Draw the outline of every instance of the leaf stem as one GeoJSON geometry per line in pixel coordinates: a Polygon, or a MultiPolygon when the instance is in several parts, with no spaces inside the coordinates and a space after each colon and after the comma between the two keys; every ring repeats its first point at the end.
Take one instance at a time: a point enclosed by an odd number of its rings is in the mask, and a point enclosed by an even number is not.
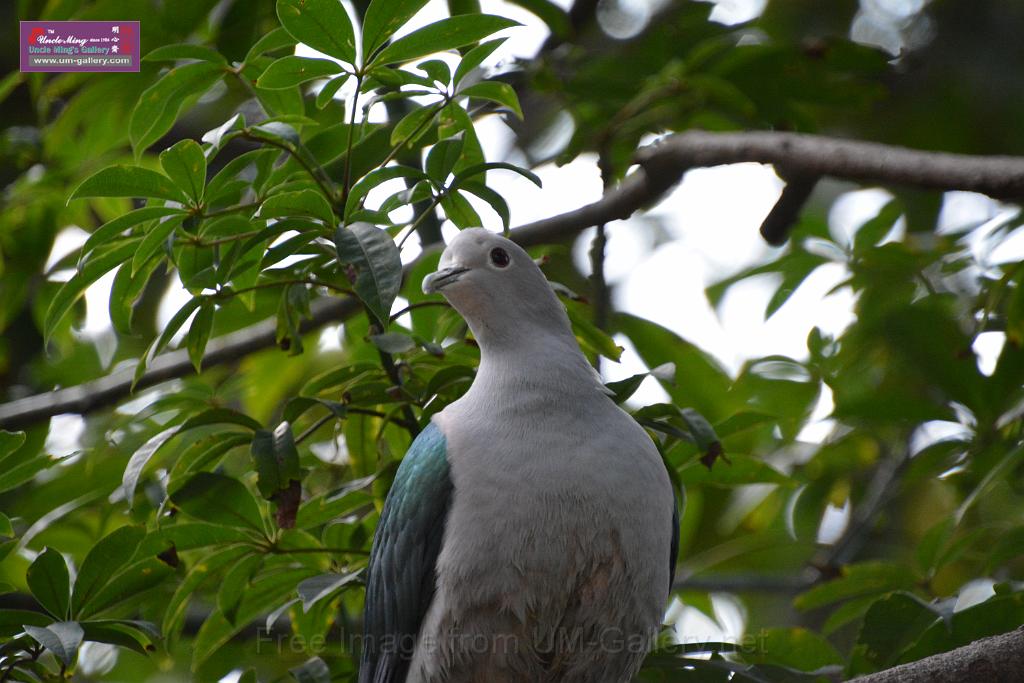
{"type": "MultiPolygon", "coordinates": [[[[344,168],[342,194],[342,205],[347,199],[351,184],[351,163],[356,114],[358,107],[358,102],[363,79],[363,74],[361,71],[356,74],[356,81],[349,121],[349,126],[347,138],[347,148],[344,168]]],[[[383,168],[386,162],[379,165],[383,168]]]]}

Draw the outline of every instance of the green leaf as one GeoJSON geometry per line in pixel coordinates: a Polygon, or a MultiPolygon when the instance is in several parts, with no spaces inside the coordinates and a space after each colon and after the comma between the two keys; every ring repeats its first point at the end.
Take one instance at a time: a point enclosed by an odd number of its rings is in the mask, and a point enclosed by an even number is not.
{"type": "Polygon", "coordinates": [[[300,583],[296,588],[303,605],[303,611],[307,612],[318,602],[334,594],[340,589],[354,583],[358,578],[361,572],[357,571],[344,574],[324,574],[307,579],[300,583]]]}
{"type": "Polygon", "coordinates": [[[451,138],[453,139],[442,140],[433,146],[427,156],[425,167],[427,175],[439,186],[443,186],[448,176],[452,171],[462,152],[463,142],[461,138],[451,138]]]}
{"type": "Polygon", "coordinates": [[[693,461],[681,468],[678,473],[680,483],[686,485],[705,485],[725,487],[729,488],[749,484],[764,483],[784,485],[793,485],[792,480],[760,459],[744,455],[730,455],[728,463],[720,459],[715,460],[710,470],[701,462],[693,461]]]}
{"type": "Polygon", "coordinates": [[[167,486],[168,489],[176,488],[183,479],[193,472],[206,469],[216,465],[231,449],[250,444],[251,436],[247,434],[226,432],[215,432],[209,436],[201,438],[187,448],[178,458],[170,470],[167,486]]]}
{"type": "Polygon", "coordinates": [[[115,165],[102,169],[85,180],[73,191],[68,201],[89,197],[148,197],[164,199],[182,203],[186,202],[186,195],[166,176],[154,171],[136,166],[115,165]]]}
{"type": "Polygon", "coordinates": [[[395,41],[385,48],[372,60],[371,65],[384,65],[405,62],[430,54],[467,46],[496,32],[519,24],[503,17],[484,14],[468,14],[450,17],[428,25],[409,34],[395,41]]]}
{"type": "Polygon", "coordinates": [[[23,632],[25,624],[43,628],[54,621],[51,617],[39,611],[14,609],[0,609],[0,637],[9,638],[23,632]]]}
{"type": "Polygon", "coordinates": [[[259,214],[261,218],[272,218],[290,216],[310,216],[322,220],[326,225],[331,226],[335,223],[334,214],[328,201],[321,193],[311,189],[280,193],[268,197],[261,206],[259,214]]]}
{"type": "Polygon", "coordinates": [[[458,65],[455,72],[453,81],[456,86],[474,69],[478,66],[499,47],[507,40],[505,37],[483,43],[475,47],[466,53],[458,65]]]}
{"type": "Polygon", "coordinates": [[[201,305],[204,297],[194,297],[180,308],[166,325],[157,339],[153,341],[145,353],[140,359],[135,369],[133,381],[133,387],[143,376],[151,360],[163,350],[177,332],[184,324],[195,309],[201,305]]]}
{"type": "Polygon", "coordinates": [[[353,286],[360,299],[386,329],[392,305],[401,288],[402,268],[399,250],[388,232],[368,223],[358,222],[345,227],[340,225],[335,234],[335,243],[339,262],[343,265],[352,265],[358,270],[353,286]]]}
{"type": "Polygon", "coordinates": [[[84,257],[93,250],[118,237],[126,230],[142,223],[168,216],[177,215],[186,215],[186,211],[180,208],[161,206],[147,206],[127,213],[104,224],[91,234],[82,247],[81,252],[84,257]]]}
{"type": "Polygon", "coordinates": [[[132,261],[131,274],[133,278],[168,241],[173,241],[173,235],[176,229],[182,225],[186,217],[185,215],[177,214],[160,221],[146,233],[134,254],[132,261]]]}
{"type": "Polygon", "coordinates": [[[215,611],[204,623],[192,643],[192,670],[196,670],[214,653],[247,624],[287,599],[293,592],[296,584],[317,571],[309,568],[298,568],[289,570],[265,574],[256,578],[244,594],[238,608],[234,623],[229,622],[219,611],[215,611]]]}
{"type": "Polygon", "coordinates": [[[283,419],[289,422],[293,422],[311,408],[315,406],[322,406],[339,419],[345,418],[347,414],[347,406],[340,402],[302,396],[298,396],[289,400],[286,405],[282,415],[283,419]]]}
{"type": "Polygon", "coordinates": [[[137,483],[145,466],[160,448],[173,436],[179,431],[176,426],[164,430],[147,440],[140,448],[135,451],[129,460],[122,477],[122,488],[130,510],[133,506],[133,502],[137,483]]]}
{"type": "Polygon", "coordinates": [[[378,48],[384,44],[392,35],[423,7],[427,4],[427,0],[372,0],[367,8],[363,21],[362,36],[362,46],[364,61],[370,58],[378,48]]]}
{"type": "Polygon", "coordinates": [[[367,174],[354,185],[346,200],[345,215],[349,216],[359,207],[362,201],[371,190],[386,181],[397,178],[403,178],[415,180],[421,180],[427,177],[420,169],[407,166],[395,165],[374,170],[367,174]]]}
{"type": "Polygon", "coordinates": [[[160,584],[175,572],[164,562],[155,558],[148,558],[129,565],[117,574],[87,602],[80,607],[79,617],[84,620],[106,611],[122,607],[126,604],[137,605],[142,595],[160,584]]]}
{"type": "Polygon", "coordinates": [[[218,424],[234,424],[253,431],[261,429],[262,425],[250,416],[228,408],[214,408],[205,411],[185,421],[180,427],[180,431],[183,432],[200,427],[218,424]]]}
{"type": "Polygon", "coordinates": [[[498,81],[482,81],[469,86],[458,93],[459,97],[471,97],[488,100],[503,105],[511,110],[521,120],[523,115],[516,92],[509,84],[498,81]]]}
{"type": "Polygon", "coordinates": [[[343,68],[336,62],[324,59],[300,57],[292,55],[277,60],[271,64],[258,79],[256,86],[267,89],[283,89],[292,87],[309,81],[334,75],[342,72],[343,68]]]}
{"type": "Polygon", "coordinates": [[[510,228],[510,224],[511,216],[509,206],[503,197],[495,191],[478,182],[468,181],[461,184],[461,190],[476,196],[488,203],[495,212],[502,219],[503,230],[507,233],[510,228]]]}
{"type": "Polygon", "coordinates": [[[76,657],[84,635],[82,627],[76,622],[57,622],[44,627],[25,625],[25,632],[54,655],[66,666],[70,666],[76,657]]]}
{"type": "Polygon", "coordinates": [[[173,181],[176,186],[192,199],[191,206],[198,206],[201,202],[204,194],[207,168],[206,158],[200,145],[193,140],[187,138],[180,141],[160,154],[160,162],[165,174],[173,181]]]}
{"type": "Polygon", "coordinates": [[[529,180],[538,187],[542,187],[542,182],[537,175],[526,169],[504,162],[488,162],[474,165],[459,171],[456,175],[451,187],[453,189],[459,186],[467,180],[474,177],[485,173],[489,170],[496,169],[510,170],[520,175],[529,180]]]}
{"type": "MultiPolygon", "coordinates": [[[[0,514],[0,537],[5,537],[9,538],[14,536],[13,528],[9,518],[1,512],[0,514]]],[[[0,435],[4,434],[0,431],[0,435]]]]}
{"type": "Polygon", "coordinates": [[[745,654],[744,658],[751,661],[789,667],[802,671],[815,671],[829,665],[841,664],[843,660],[837,650],[823,637],[809,630],[798,628],[772,628],[761,631],[757,639],[754,652],[745,654]]]}
{"type": "Polygon", "coordinates": [[[629,397],[633,395],[645,379],[649,376],[648,373],[640,373],[618,381],[610,382],[605,385],[613,394],[612,396],[613,400],[616,404],[620,404],[626,401],[629,397]]]}
{"type": "Polygon", "coordinates": [[[440,105],[435,104],[415,108],[398,122],[392,130],[389,143],[394,146],[401,144],[410,146],[429,129],[429,123],[440,109],[440,105]]]}
{"type": "Polygon", "coordinates": [[[441,197],[440,203],[445,213],[446,217],[460,229],[481,226],[483,222],[472,206],[464,196],[459,191],[449,191],[441,197]]]}
{"type": "Polygon", "coordinates": [[[194,563],[169,600],[162,621],[162,631],[168,640],[176,639],[184,623],[189,601],[203,584],[211,577],[218,574],[221,569],[232,564],[253,551],[251,547],[236,545],[218,548],[194,563]]]}
{"type": "Polygon", "coordinates": [[[28,568],[26,578],[30,590],[38,602],[52,615],[59,620],[67,618],[70,599],[70,583],[67,565],[62,555],[52,548],[45,548],[36,558],[28,568]]]}
{"type": "Polygon", "coordinates": [[[721,416],[730,414],[736,410],[729,407],[730,390],[733,383],[728,374],[706,353],[673,332],[650,321],[625,314],[618,314],[613,317],[615,330],[624,334],[629,338],[648,367],[655,367],[668,362],[675,363],[679,385],[675,386],[664,386],[677,406],[695,408],[714,422],[721,416]]]}
{"type": "Polygon", "coordinates": [[[137,158],[147,148],[168,132],[175,121],[181,109],[190,98],[201,95],[224,75],[224,65],[205,61],[200,61],[172,68],[142,94],[133,109],[129,123],[129,137],[137,158]]]}
{"type": "Polygon", "coordinates": [[[277,14],[284,28],[297,40],[321,52],[351,64],[356,62],[356,51],[353,25],[347,13],[338,0],[277,0],[277,14]]]}
{"type": "Polygon", "coordinates": [[[111,644],[129,649],[144,655],[150,654],[156,650],[156,643],[160,638],[160,633],[156,626],[149,622],[134,620],[104,619],[84,622],[81,625],[84,631],[84,640],[111,644]]]}
{"type": "Polygon", "coordinates": [[[862,224],[856,231],[853,237],[853,249],[855,253],[859,253],[874,246],[890,232],[897,220],[901,217],[903,210],[901,202],[895,199],[890,201],[880,209],[876,216],[862,224]]]}
{"type": "Polygon", "coordinates": [[[328,106],[333,99],[335,95],[347,81],[351,75],[347,73],[331,79],[319,90],[316,96],[315,102],[317,109],[323,109],[328,106]]]}
{"type": "MultiPolygon", "coordinates": [[[[0,467],[0,493],[14,489],[29,481],[39,472],[50,467],[59,461],[43,453],[39,453],[28,459],[22,459],[18,464],[7,467],[0,467]]],[[[5,548],[4,544],[0,543],[0,561],[10,549],[10,547],[5,548]]]]}
{"type": "Polygon", "coordinates": [[[214,319],[215,307],[211,300],[204,300],[192,322],[186,340],[189,357],[197,373],[201,372],[201,365],[206,346],[211,336],[214,319]]]}
{"type": "Polygon", "coordinates": [[[170,498],[175,505],[191,516],[203,521],[240,528],[248,528],[262,533],[264,527],[258,504],[247,488],[238,480],[224,475],[199,471],[180,487],[170,494],[170,498]]]}
{"type": "Polygon", "coordinates": [[[88,260],[80,269],[78,273],[61,286],[50,303],[45,316],[43,328],[45,341],[48,340],[59,323],[88,287],[134,254],[140,241],[139,239],[130,239],[118,244],[88,260]]]}
{"type": "Polygon", "coordinates": [[[187,43],[160,46],[146,54],[141,60],[145,62],[168,61],[174,61],[188,59],[204,61],[225,65],[227,64],[227,59],[214,49],[207,46],[187,43]]]}
{"type": "Polygon", "coordinates": [[[983,602],[954,613],[950,619],[935,620],[908,649],[900,654],[900,663],[912,661],[935,654],[952,650],[983,638],[1009,632],[1019,628],[1024,621],[1024,592],[1004,592],[997,583],[996,594],[983,602]]]}
{"type": "Polygon", "coordinates": [[[916,642],[929,626],[941,619],[940,613],[909,592],[896,592],[875,601],[867,611],[857,639],[858,645],[863,646],[862,655],[878,669],[890,668],[898,662],[902,652],[916,642]]]}
{"type": "Polygon", "coordinates": [[[593,352],[604,356],[616,362],[620,359],[623,349],[615,343],[611,336],[593,324],[589,318],[587,309],[569,302],[566,307],[575,335],[582,345],[593,352]]]}
{"type": "Polygon", "coordinates": [[[92,547],[83,562],[76,578],[71,603],[71,616],[78,618],[83,607],[110,583],[117,574],[125,568],[145,535],[145,529],[140,526],[125,526],[117,529],[106,536],[92,547]]]}
{"type": "Polygon", "coordinates": [[[814,587],[794,599],[794,604],[798,609],[805,610],[813,609],[855,597],[898,590],[910,590],[914,588],[915,577],[905,566],[895,563],[876,561],[870,561],[842,567],[842,577],[814,587]]]}
{"type": "Polygon", "coordinates": [[[251,455],[258,475],[257,486],[262,496],[268,500],[273,499],[280,491],[288,489],[292,481],[302,480],[298,454],[289,421],[280,423],[274,431],[260,430],[255,433],[252,440],[251,455]]]}
{"type": "Polygon", "coordinates": [[[250,49],[245,58],[245,62],[251,62],[254,58],[266,53],[281,50],[288,49],[292,51],[297,42],[284,27],[277,27],[268,33],[262,36],[250,49]]]}
{"type": "Polygon", "coordinates": [[[227,620],[234,623],[239,604],[250,584],[250,580],[263,564],[264,558],[263,554],[258,553],[245,556],[239,559],[224,576],[217,594],[217,607],[227,620]]]}
{"type": "Polygon", "coordinates": [[[450,68],[444,60],[432,59],[416,65],[416,68],[426,73],[431,82],[430,86],[433,87],[434,83],[439,83],[445,86],[451,81],[451,73],[450,68]]]}
{"type": "Polygon", "coordinates": [[[721,453],[721,442],[714,429],[702,414],[691,408],[685,408],[680,410],[681,415],[701,452],[712,457],[721,453]]]}
{"type": "Polygon", "coordinates": [[[0,462],[20,448],[26,442],[26,436],[25,432],[9,432],[4,430],[0,430],[0,462]]]}
{"type": "Polygon", "coordinates": [[[137,551],[137,557],[155,557],[172,546],[179,551],[184,551],[213,546],[221,546],[239,544],[256,547],[265,541],[265,536],[247,527],[239,528],[217,524],[212,524],[201,522],[179,522],[165,526],[148,534],[137,551]]]}

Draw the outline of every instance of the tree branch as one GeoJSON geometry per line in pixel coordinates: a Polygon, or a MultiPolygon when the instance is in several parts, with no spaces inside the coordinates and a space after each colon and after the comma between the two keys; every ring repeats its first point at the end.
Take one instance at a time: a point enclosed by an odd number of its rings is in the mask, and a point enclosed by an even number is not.
{"type": "MultiPolygon", "coordinates": [[[[774,163],[801,177],[826,175],[855,181],[912,186],[925,189],[975,191],[1000,199],[1024,199],[1024,157],[993,156],[987,157],[920,151],[886,145],[803,134],[766,132],[714,133],[692,131],[668,137],[637,152],[635,160],[641,166],[597,201],[575,210],[513,229],[511,239],[526,247],[572,238],[585,228],[626,218],[657,201],[692,168],[743,162],[774,163]]],[[[19,428],[62,413],[86,413],[115,403],[130,394],[132,371],[130,367],[94,381],[0,404],[0,428],[19,428]]],[[[211,341],[202,366],[211,367],[275,345],[275,322],[270,320],[211,341]]],[[[185,349],[158,356],[136,386],[142,388],[194,372],[185,349]]],[[[352,297],[314,302],[312,319],[303,321],[301,329],[305,332],[330,322],[343,321],[362,308],[352,297]]],[[[406,275],[415,262],[406,265],[406,275]]]]}
{"type": "Polygon", "coordinates": [[[863,182],[912,186],[920,189],[972,191],[1009,201],[1024,199],[1024,158],[1007,156],[981,156],[914,150],[909,148],[807,134],[769,132],[710,133],[700,130],[670,136],[659,143],[639,150],[635,159],[648,170],[668,168],[673,173],[691,168],[746,162],[774,163],[801,175],[830,176],[863,182]]]}
{"type": "Polygon", "coordinates": [[[963,647],[879,672],[852,679],[851,683],[991,683],[995,681],[1019,680],[1020,672],[1024,670],[1024,626],[1015,631],[975,641],[963,647]]]}
{"type": "Polygon", "coordinates": [[[924,151],[889,145],[806,134],[769,132],[710,133],[701,131],[691,131],[671,136],[652,146],[639,150],[635,159],[649,174],[674,176],[691,168],[746,162],[775,164],[788,186],[761,227],[761,234],[769,243],[778,246],[784,242],[819,177],[828,176],[859,182],[906,186],[937,191],[959,190],[977,192],[1000,200],[1017,201],[1024,199],[1024,157],[980,156],[924,151]]]}

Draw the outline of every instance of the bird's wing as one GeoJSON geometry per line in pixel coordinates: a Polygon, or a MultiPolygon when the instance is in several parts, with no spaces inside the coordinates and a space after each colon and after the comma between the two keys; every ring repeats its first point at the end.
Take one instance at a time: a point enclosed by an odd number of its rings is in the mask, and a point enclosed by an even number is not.
{"type": "Polygon", "coordinates": [[[431,422],[414,440],[399,467],[376,530],[367,572],[363,647],[358,683],[402,683],[405,679],[421,623],[434,595],[436,578],[435,565],[441,547],[445,521],[453,490],[446,453],[446,440],[440,429],[431,422]]]}

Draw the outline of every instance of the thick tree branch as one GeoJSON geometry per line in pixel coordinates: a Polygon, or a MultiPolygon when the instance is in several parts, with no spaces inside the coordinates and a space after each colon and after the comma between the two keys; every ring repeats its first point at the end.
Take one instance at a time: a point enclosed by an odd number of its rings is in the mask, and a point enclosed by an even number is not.
{"type": "Polygon", "coordinates": [[[635,159],[652,175],[664,173],[672,176],[691,168],[746,162],[772,163],[787,182],[786,189],[761,226],[761,234],[769,243],[777,246],[784,243],[818,178],[827,176],[859,182],[906,186],[937,191],[959,190],[977,192],[1002,200],[1017,201],[1024,199],[1024,157],[979,156],[923,151],[889,145],[806,134],[769,132],[713,133],[691,131],[669,137],[657,144],[640,150],[635,159]]]}
{"type": "Polygon", "coordinates": [[[1024,667],[1024,626],[1012,632],[979,640],[960,648],[879,672],[853,679],[853,683],[993,683],[997,681],[1019,681],[1024,667]]]}
{"type": "MultiPolygon", "coordinates": [[[[515,228],[510,236],[525,247],[572,238],[585,228],[625,218],[659,200],[689,169],[742,162],[774,163],[801,177],[828,176],[863,182],[904,185],[933,190],[962,190],[980,192],[999,199],[1024,199],[1024,157],[986,157],[919,151],[898,147],[811,135],[773,132],[713,133],[693,131],[667,137],[655,145],[639,150],[635,158],[640,167],[596,202],[563,214],[515,228]]],[[[0,404],[0,428],[16,429],[62,413],[86,413],[115,403],[130,394],[132,369],[126,368],[94,381],[0,404]]],[[[202,365],[208,367],[232,361],[249,353],[275,345],[275,322],[270,320],[211,341],[202,365]]],[[[136,387],[143,388],[193,372],[186,351],[180,350],[156,358],[136,387]]],[[[327,323],[346,319],[361,308],[353,298],[315,302],[312,319],[303,322],[304,332],[327,323]]]]}
{"type": "Polygon", "coordinates": [[[808,134],[764,132],[715,133],[692,131],[670,136],[659,143],[639,150],[635,159],[646,168],[668,169],[672,173],[691,168],[746,162],[771,163],[802,175],[829,176],[862,182],[911,186],[922,189],[972,191],[1008,201],[1024,199],[1024,158],[1005,156],[979,156],[915,150],[908,148],[808,134]]]}

